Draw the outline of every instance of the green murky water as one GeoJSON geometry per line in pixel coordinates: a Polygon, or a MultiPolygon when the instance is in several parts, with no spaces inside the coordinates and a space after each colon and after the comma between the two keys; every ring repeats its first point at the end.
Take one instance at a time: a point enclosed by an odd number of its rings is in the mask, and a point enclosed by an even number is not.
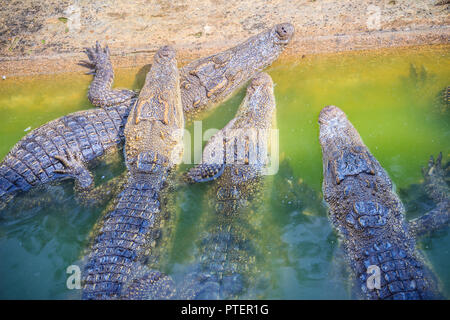
{"type": "MultiPolygon", "coordinates": [[[[268,284],[257,293],[259,298],[292,299],[350,299],[347,279],[336,254],[338,247],[337,238],[328,221],[321,196],[322,164],[318,135],[317,117],[322,107],[333,103],[344,110],[370,149],[390,175],[408,211],[407,218],[416,217],[434,206],[420,188],[421,168],[432,154],[443,152],[445,161],[450,158],[450,113],[439,104],[439,92],[450,83],[450,52],[448,46],[304,57],[276,64],[267,70],[276,84],[277,118],[280,141],[280,168],[277,175],[269,178],[265,197],[259,210],[264,258],[258,267],[268,275],[268,284]]],[[[82,209],[73,198],[72,183],[68,181],[37,194],[16,198],[17,208],[12,208],[0,221],[0,298],[47,299],[79,298],[80,291],[66,289],[66,266],[79,263],[90,231],[103,209],[82,209]],[[49,201],[32,206],[24,205],[30,196],[49,201]]],[[[25,78],[10,78],[0,82],[0,159],[27,132],[50,120],[74,111],[91,108],[85,96],[91,77],[77,74],[63,74],[25,78]]],[[[208,184],[181,189],[176,195],[178,208],[174,247],[167,269],[175,275],[192,261],[202,227],[201,220],[212,211],[202,203],[208,184]]],[[[441,280],[444,294],[450,297],[450,235],[447,229],[419,241],[419,245],[441,280]]],[[[242,90],[207,117],[202,124],[203,131],[210,128],[222,128],[233,116],[244,94],[242,90]]],[[[116,86],[137,89],[142,85],[146,70],[116,70],[116,86]]],[[[120,173],[124,168],[120,160],[97,168],[95,174],[100,182],[120,173]]],[[[193,135],[193,124],[188,128],[193,135]]]]}

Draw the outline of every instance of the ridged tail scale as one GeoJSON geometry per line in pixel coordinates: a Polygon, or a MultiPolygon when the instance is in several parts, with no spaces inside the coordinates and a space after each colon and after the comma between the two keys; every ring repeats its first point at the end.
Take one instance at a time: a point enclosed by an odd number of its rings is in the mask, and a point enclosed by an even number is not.
{"type": "Polygon", "coordinates": [[[125,294],[123,290],[126,284],[134,279],[136,271],[139,266],[149,264],[151,259],[155,262],[158,258],[158,254],[154,249],[161,233],[160,222],[161,222],[159,193],[162,183],[157,185],[130,179],[118,197],[116,208],[106,214],[103,224],[95,240],[85,268],[85,287],[83,293],[83,299],[105,299],[118,298],[125,294]]]}

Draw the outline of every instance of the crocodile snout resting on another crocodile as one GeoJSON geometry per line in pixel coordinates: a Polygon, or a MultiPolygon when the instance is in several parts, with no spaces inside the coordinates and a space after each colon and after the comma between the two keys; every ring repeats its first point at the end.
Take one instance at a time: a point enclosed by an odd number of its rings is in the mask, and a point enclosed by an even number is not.
{"type": "Polygon", "coordinates": [[[294,33],[294,28],[292,24],[288,23],[281,23],[263,32],[232,48],[217,54],[191,62],[180,70],[180,79],[182,100],[185,113],[189,115],[194,114],[211,108],[215,105],[229,97],[233,92],[259,72],[272,64],[281,53],[290,41],[294,33]]]}
{"type": "MultiPolygon", "coordinates": [[[[80,190],[88,191],[92,186],[79,175],[67,174],[66,164],[57,158],[79,158],[82,163],[89,164],[95,160],[120,148],[124,141],[124,129],[130,110],[136,102],[136,93],[130,90],[111,89],[114,76],[108,48],[101,48],[98,42],[95,47],[86,49],[89,60],[81,64],[92,69],[91,73],[95,74],[94,79],[89,88],[88,96],[92,104],[103,108],[76,112],[49,122],[30,132],[13,147],[0,164],[0,211],[17,194],[54,181],[73,177],[80,190]]],[[[180,94],[185,116],[187,120],[227,99],[234,92],[261,70],[269,66],[281,53],[291,39],[294,32],[293,26],[287,22],[275,26],[226,51],[193,61],[179,70],[180,78],[180,94]]]]}
{"type": "Polygon", "coordinates": [[[180,291],[180,297],[186,299],[234,299],[245,294],[248,288],[259,274],[255,261],[264,249],[258,247],[257,233],[262,232],[255,221],[259,221],[257,205],[261,202],[265,171],[268,165],[268,156],[271,130],[275,124],[276,111],[272,80],[269,75],[262,73],[254,77],[247,89],[247,93],[234,118],[220,131],[210,139],[204,149],[202,163],[189,171],[187,177],[190,182],[203,182],[210,181],[210,189],[206,198],[211,200],[210,207],[214,208],[214,215],[206,217],[207,235],[201,239],[200,248],[201,257],[197,270],[188,276],[183,287],[180,291]]]}
{"type": "Polygon", "coordinates": [[[164,226],[166,217],[161,208],[161,194],[166,185],[166,181],[170,172],[181,160],[183,145],[182,141],[184,125],[184,120],[179,85],[179,78],[174,49],[167,46],[160,49],[155,55],[152,66],[146,78],[145,84],[136,103],[133,107],[125,127],[125,158],[128,174],[127,180],[113,207],[100,219],[101,227],[94,240],[83,275],[84,279],[83,299],[130,299],[144,295],[148,298],[170,298],[173,293],[171,289],[171,280],[157,271],[146,270],[146,265],[150,264],[154,266],[158,263],[160,244],[167,236],[164,226]]]}
{"type": "MultiPolygon", "coordinates": [[[[393,185],[388,175],[364,144],[356,130],[349,121],[343,111],[334,106],[328,106],[322,110],[319,117],[320,131],[320,140],[323,158],[323,196],[330,209],[329,217],[342,239],[342,244],[356,283],[356,288],[360,297],[368,299],[432,299],[441,298],[438,288],[438,281],[416,247],[414,233],[410,231],[404,216],[404,208],[402,202],[393,190],[393,185]]],[[[448,201],[446,211],[441,211],[439,215],[448,216],[448,201]]],[[[424,224],[429,220],[425,219],[424,224]]]]}

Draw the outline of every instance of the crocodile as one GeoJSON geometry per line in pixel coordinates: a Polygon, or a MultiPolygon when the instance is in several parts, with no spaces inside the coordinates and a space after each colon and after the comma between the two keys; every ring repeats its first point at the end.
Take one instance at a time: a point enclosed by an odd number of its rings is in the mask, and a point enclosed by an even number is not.
{"type": "Polygon", "coordinates": [[[235,116],[225,127],[210,139],[204,149],[202,163],[188,171],[186,178],[191,183],[212,181],[207,198],[213,200],[209,207],[214,208],[214,215],[207,217],[206,227],[208,231],[206,236],[200,240],[201,261],[187,277],[179,292],[179,297],[185,299],[235,299],[246,294],[246,290],[260,273],[255,262],[261,254],[262,248],[258,247],[256,236],[261,230],[257,227],[258,215],[257,207],[260,201],[268,162],[268,148],[271,130],[275,124],[275,102],[272,79],[265,73],[261,73],[253,78],[247,90],[246,95],[235,116]]]}
{"type": "Polygon", "coordinates": [[[438,280],[416,246],[414,234],[410,230],[404,216],[404,206],[394,191],[392,183],[388,175],[365,145],[356,130],[347,118],[344,112],[335,106],[326,106],[319,114],[320,134],[319,138],[323,157],[323,196],[330,209],[329,218],[341,238],[341,243],[354,278],[358,296],[367,299],[438,299],[442,297],[439,291],[438,280]]]}
{"type": "MultiPolygon", "coordinates": [[[[155,286],[155,283],[167,282],[167,294],[171,295],[170,286],[170,279],[155,271],[146,272],[144,266],[158,263],[158,242],[165,237],[163,225],[166,218],[161,206],[162,194],[167,186],[167,180],[170,173],[181,160],[183,148],[183,138],[184,120],[180,94],[179,73],[176,63],[175,51],[172,47],[166,46],[158,50],[154,57],[152,66],[146,77],[145,83],[127,121],[124,131],[126,139],[124,151],[127,170],[127,180],[117,198],[101,219],[101,227],[94,240],[85,265],[83,299],[116,299],[133,296],[140,287],[133,285],[126,286],[140,273],[148,282],[148,286],[155,286]]],[[[159,287],[155,292],[157,298],[163,291],[159,287]]],[[[142,285],[141,279],[135,283],[142,285]]]]}
{"type": "MultiPolygon", "coordinates": [[[[84,163],[89,164],[99,159],[99,157],[121,148],[124,142],[124,128],[129,114],[137,99],[135,91],[111,88],[114,77],[109,47],[102,48],[98,42],[94,48],[85,48],[89,61],[81,62],[83,66],[91,68],[88,73],[96,74],[88,90],[88,96],[92,104],[101,108],[76,112],[62,117],[45,124],[33,130],[24,137],[13,147],[0,164],[0,211],[17,194],[54,181],[70,178],[74,178],[79,190],[86,191],[92,187],[92,182],[88,175],[69,175],[65,170],[65,164],[58,160],[58,157],[77,157],[84,163]]],[[[195,60],[180,69],[180,82],[181,98],[186,121],[191,120],[202,111],[206,111],[229,97],[260,70],[269,66],[281,53],[291,39],[295,29],[290,23],[281,23],[263,32],[232,48],[208,57],[195,60]]]]}

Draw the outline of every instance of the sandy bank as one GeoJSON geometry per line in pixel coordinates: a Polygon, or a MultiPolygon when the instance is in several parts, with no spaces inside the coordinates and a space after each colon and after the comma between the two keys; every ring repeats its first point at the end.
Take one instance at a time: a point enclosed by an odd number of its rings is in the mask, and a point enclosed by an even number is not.
{"type": "Polygon", "coordinates": [[[168,43],[176,46],[180,63],[230,47],[276,23],[292,22],[296,29],[296,34],[282,58],[327,52],[373,49],[417,45],[450,43],[450,1],[434,0],[416,1],[410,0],[360,1],[340,0],[307,0],[295,1],[279,0],[271,1],[257,0],[229,1],[215,0],[165,1],[159,0],[139,1],[109,0],[96,3],[87,0],[67,1],[45,0],[32,0],[16,1],[12,0],[4,5],[0,14],[0,75],[10,76],[73,71],[82,72],[82,68],[76,65],[77,60],[84,59],[83,47],[90,46],[97,40],[110,45],[114,67],[132,67],[147,64],[158,47],[168,43]]]}

